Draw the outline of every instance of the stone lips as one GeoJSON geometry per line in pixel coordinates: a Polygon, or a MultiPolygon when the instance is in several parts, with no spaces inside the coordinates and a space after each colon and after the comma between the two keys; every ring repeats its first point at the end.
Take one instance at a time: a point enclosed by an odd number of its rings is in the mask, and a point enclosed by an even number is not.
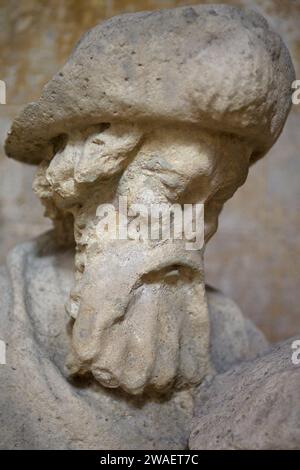
{"type": "Polygon", "coordinates": [[[38,102],[28,104],[14,122],[6,142],[6,152],[9,157],[35,165],[53,154],[53,139],[74,129],[101,122],[129,120],[136,122],[150,121],[191,123],[202,128],[234,134],[250,142],[253,148],[252,161],[262,157],[278,138],[291,106],[292,82],[295,78],[293,66],[288,51],[279,36],[269,29],[267,22],[258,14],[250,10],[222,5],[201,5],[167,10],[129,14],[115,17],[97,26],[84,35],[62,70],[46,85],[38,102]]]}

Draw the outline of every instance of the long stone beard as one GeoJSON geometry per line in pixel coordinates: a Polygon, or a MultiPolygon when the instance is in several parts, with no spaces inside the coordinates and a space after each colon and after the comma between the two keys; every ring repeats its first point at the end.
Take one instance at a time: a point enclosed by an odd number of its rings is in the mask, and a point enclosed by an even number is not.
{"type": "Polygon", "coordinates": [[[75,320],[72,333],[71,352],[66,363],[70,374],[81,375],[92,374],[97,381],[105,387],[122,389],[131,394],[139,394],[149,390],[164,392],[173,388],[192,387],[201,382],[207,371],[209,364],[209,323],[203,275],[195,260],[194,265],[176,244],[167,246],[159,243],[155,246],[129,240],[122,243],[121,248],[117,241],[105,244],[99,249],[79,253],[80,264],[85,256],[85,268],[83,273],[78,273],[76,285],[71,294],[68,310],[75,320]]]}

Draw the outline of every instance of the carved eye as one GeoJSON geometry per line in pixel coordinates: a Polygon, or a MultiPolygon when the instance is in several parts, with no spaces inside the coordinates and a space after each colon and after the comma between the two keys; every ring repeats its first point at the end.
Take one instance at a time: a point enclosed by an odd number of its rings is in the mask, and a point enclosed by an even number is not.
{"type": "Polygon", "coordinates": [[[164,282],[168,284],[176,284],[178,281],[187,282],[191,281],[201,274],[194,268],[184,264],[172,264],[174,265],[167,266],[163,268],[146,273],[143,277],[142,282],[145,283],[153,283],[164,282]]]}
{"type": "Polygon", "coordinates": [[[188,283],[195,279],[195,277],[199,275],[199,273],[193,268],[187,265],[181,265],[177,264],[179,265],[174,265],[170,266],[164,270],[163,269],[162,276],[162,280],[168,284],[172,284],[176,283],[180,281],[184,283],[188,283]]]}
{"type": "Polygon", "coordinates": [[[65,148],[67,144],[68,140],[68,135],[66,134],[60,134],[60,135],[54,138],[53,141],[53,156],[58,153],[62,153],[65,148]]]}
{"type": "Polygon", "coordinates": [[[179,267],[172,267],[174,268],[170,268],[170,270],[165,273],[163,279],[168,283],[176,283],[181,277],[181,271],[179,267]]]}

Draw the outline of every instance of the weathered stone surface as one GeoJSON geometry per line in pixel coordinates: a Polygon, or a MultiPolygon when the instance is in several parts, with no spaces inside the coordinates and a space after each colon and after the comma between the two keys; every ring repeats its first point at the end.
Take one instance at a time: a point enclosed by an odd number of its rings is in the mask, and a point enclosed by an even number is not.
{"type": "Polygon", "coordinates": [[[36,242],[20,245],[10,254],[1,281],[1,313],[0,336],[7,344],[7,366],[0,366],[0,410],[0,447],[6,449],[16,448],[35,449],[87,449],[184,448],[188,439],[192,408],[192,400],[188,391],[180,393],[170,400],[134,398],[106,390],[92,380],[69,382],[64,367],[69,341],[69,320],[64,308],[72,281],[72,269],[73,253],[53,249],[51,237],[46,236],[36,242]]]}
{"type": "Polygon", "coordinates": [[[219,291],[208,286],[206,290],[209,308],[211,325],[211,338],[215,338],[212,343],[211,354],[212,362],[217,373],[222,373],[228,370],[235,364],[247,360],[251,360],[264,353],[270,348],[264,336],[254,325],[250,320],[244,317],[236,304],[230,299],[226,297],[219,291]]]}
{"type": "Polygon", "coordinates": [[[97,234],[98,206],[109,201],[121,218],[123,212],[117,207],[118,197],[126,197],[130,206],[137,203],[149,207],[154,203],[166,204],[196,202],[205,204],[205,242],[216,232],[219,214],[225,202],[245,180],[250,164],[265,153],[279,135],[290,107],[291,83],[294,73],[287,50],[278,36],[270,30],[263,18],[251,11],[224,6],[177,9],[131,15],[115,18],[87,33],[77,46],[66,65],[45,88],[39,102],[28,106],[14,124],[6,145],[7,154],[15,158],[33,162],[42,160],[33,186],[62,234],[74,226],[76,247],[76,284],[70,296],[69,313],[75,320],[68,366],[71,374],[91,374],[108,387],[119,387],[130,393],[142,393],[148,386],[160,391],[174,385],[196,385],[205,375],[209,366],[208,351],[209,325],[204,289],[202,251],[187,254],[184,243],[138,240],[123,243],[100,239],[97,234]],[[176,93],[176,100],[168,93],[171,85],[176,93]],[[173,298],[173,311],[181,312],[176,316],[169,310],[173,298]]]}
{"type": "MultiPolygon", "coordinates": [[[[72,265],[73,261],[73,250],[57,250],[50,233],[35,241],[17,246],[9,255],[6,264],[0,271],[1,318],[0,327],[0,339],[7,343],[7,364],[0,367],[0,448],[5,449],[138,449],[185,449],[189,435],[194,401],[189,391],[178,392],[171,396],[146,398],[130,397],[125,394],[108,391],[91,378],[87,381],[73,380],[69,382],[64,365],[70,339],[70,319],[63,308],[73,281],[72,265]]],[[[221,343],[225,362],[228,356],[232,362],[231,344],[236,326],[247,343],[247,337],[240,313],[235,306],[230,310],[230,301],[216,291],[209,290],[208,299],[212,313],[213,333],[218,331],[218,321],[228,332],[221,343]],[[216,314],[215,301],[220,303],[216,314]],[[222,303],[227,306],[222,311],[222,303]]],[[[213,334],[211,340],[212,357],[217,357],[220,344],[218,337],[213,334]]],[[[240,361],[246,357],[241,347],[240,354],[236,351],[235,360],[240,361]]]]}
{"type": "Polygon", "coordinates": [[[300,366],[293,364],[291,359],[293,350],[291,348],[293,338],[283,343],[276,346],[268,354],[253,361],[246,362],[233,368],[226,373],[216,376],[210,383],[202,384],[198,391],[196,409],[196,414],[190,439],[190,449],[300,449],[300,366]]]}
{"type": "Polygon", "coordinates": [[[216,370],[224,371],[237,362],[258,355],[268,346],[251,325],[242,319],[234,306],[215,293],[210,292],[211,318],[204,284],[203,245],[188,251],[186,244],[188,238],[148,238],[142,228],[149,215],[141,212],[137,237],[123,239],[112,237],[110,231],[97,231],[105,216],[98,209],[109,203],[120,227],[124,216],[136,217],[136,205],[150,211],[153,205],[165,205],[170,212],[174,203],[180,208],[186,204],[199,203],[205,205],[204,240],[208,241],[215,232],[223,205],[245,181],[250,165],[267,151],[280,134],[290,107],[291,83],[295,75],[287,50],[280,39],[255,12],[222,6],[177,9],[115,18],[86,34],[64,67],[45,88],[40,101],[27,106],[14,123],[5,148],[9,156],[33,163],[40,162],[33,186],[55,224],[57,241],[62,245],[75,245],[75,284],[71,290],[67,307],[68,317],[62,314],[62,297],[52,292],[55,278],[64,294],[71,270],[56,272],[65,253],[53,247],[53,260],[47,257],[46,245],[55,241],[51,238],[16,249],[8,259],[7,268],[12,285],[11,305],[4,304],[4,318],[11,318],[4,335],[9,346],[11,368],[3,368],[5,390],[16,390],[11,406],[5,413],[12,437],[3,444],[38,448],[47,445],[74,448],[132,448],[133,442],[137,448],[183,448],[188,438],[195,386],[216,370]],[[48,408],[44,421],[38,405],[32,406],[37,395],[48,408]],[[28,432],[23,438],[24,410],[29,411],[28,432]],[[20,386],[31,373],[34,378],[26,390],[20,386]],[[126,199],[129,211],[120,208],[120,198],[126,199]],[[214,349],[215,335],[220,337],[220,344],[214,349]],[[57,406],[67,395],[67,405],[57,406]],[[46,296],[45,278],[51,291],[46,296]],[[63,424],[57,433],[58,416],[63,424]],[[52,320],[56,307],[59,319],[52,320]],[[137,427],[130,427],[131,418],[137,427]]]}
{"type": "Polygon", "coordinates": [[[188,251],[184,240],[148,240],[141,236],[134,240],[113,240],[99,237],[97,230],[99,218],[98,207],[109,201],[120,217],[119,198],[126,198],[129,207],[137,203],[149,208],[156,203],[167,205],[199,202],[205,204],[204,236],[206,241],[212,236],[217,227],[218,216],[224,203],[244,181],[247,174],[251,149],[248,143],[226,135],[217,136],[206,131],[179,125],[113,123],[109,125],[89,127],[83,131],[71,132],[62,146],[50,162],[44,160],[39,167],[34,184],[34,188],[60,232],[74,231],[76,246],[76,284],[70,295],[69,313],[74,319],[72,350],[68,362],[71,373],[84,373],[91,371],[101,383],[111,387],[120,387],[132,393],[139,393],[149,385],[160,391],[176,382],[182,385],[199,383],[206,373],[209,362],[208,346],[209,332],[209,320],[204,292],[203,249],[188,251]]]}
{"type": "MultiPolygon", "coordinates": [[[[235,196],[223,212],[219,231],[206,250],[206,277],[208,282],[220,288],[236,301],[246,315],[256,322],[272,341],[277,341],[291,336],[300,329],[298,278],[300,274],[296,261],[291,266],[290,253],[294,253],[293,259],[299,258],[300,242],[300,221],[297,215],[297,205],[300,198],[298,179],[300,161],[298,157],[300,144],[300,106],[293,106],[293,111],[290,115],[277,145],[270,151],[268,159],[262,159],[251,171],[246,184],[235,196]],[[253,304],[253,292],[255,292],[255,304],[253,304]]],[[[0,7],[2,53],[0,59],[1,79],[7,83],[7,106],[0,106],[0,172],[1,176],[0,195],[0,262],[3,262],[9,249],[21,242],[29,239],[50,228],[49,220],[42,218],[42,210],[35,202],[31,189],[34,168],[17,164],[3,155],[4,132],[12,118],[18,114],[17,105],[37,100],[44,85],[62,65],[83,33],[107,18],[118,14],[162,7],[161,0],[122,0],[105,2],[92,0],[70,0],[66,3],[57,1],[48,3],[34,1],[2,0],[0,7]]],[[[280,1],[276,0],[222,0],[222,2],[254,8],[266,18],[273,29],[281,35],[291,54],[296,71],[296,77],[300,77],[300,3],[293,0],[280,1]]],[[[214,3],[214,0],[164,0],[163,6],[167,8],[187,4],[214,3]]]]}

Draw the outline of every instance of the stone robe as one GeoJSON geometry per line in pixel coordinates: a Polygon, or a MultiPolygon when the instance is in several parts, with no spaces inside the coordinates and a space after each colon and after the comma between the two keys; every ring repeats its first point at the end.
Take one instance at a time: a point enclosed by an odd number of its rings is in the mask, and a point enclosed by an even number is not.
{"type": "MultiPolygon", "coordinates": [[[[0,365],[0,449],[183,449],[187,447],[193,411],[193,394],[188,391],[175,392],[171,396],[135,398],[115,390],[103,388],[91,378],[77,380],[67,377],[64,365],[69,346],[70,321],[64,307],[73,283],[73,251],[56,248],[51,231],[32,241],[19,245],[8,254],[6,264],[0,268],[0,339],[6,343],[6,365],[0,365]]],[[[228,370],[235,363],[252,358],[266,350],[267,344],[262,335],[249,321],[245,320],[234,303],[212,288],[206,288],[211,318],[211,356],[212,360],[211,375],[228,370]]]]}

